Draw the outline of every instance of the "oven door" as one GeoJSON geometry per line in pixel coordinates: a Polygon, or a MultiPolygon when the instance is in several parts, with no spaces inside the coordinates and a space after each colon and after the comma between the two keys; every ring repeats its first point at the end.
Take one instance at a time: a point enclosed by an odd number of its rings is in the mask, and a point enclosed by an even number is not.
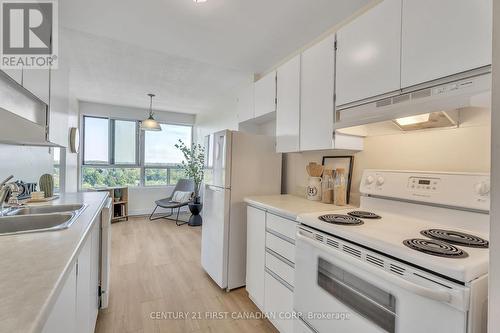
{"type": "MultiPolygon", "coordinates": [[[[365,333],[376,332],[418,333],[425,332],[456,333],[465,333],[467,329],[468,288],[461,286],[448,286],[417,276],[407,279],[398,276],[343,251],[330,246],[336,239],[324,234],[299,226],[296,245],[296,279],[294,299],[294,307],[301,319],[310,327],[320,333],[343,332],[361,332],[365,333]]],[[[355,249],[355,245],[349,248],[355,249]]]]}

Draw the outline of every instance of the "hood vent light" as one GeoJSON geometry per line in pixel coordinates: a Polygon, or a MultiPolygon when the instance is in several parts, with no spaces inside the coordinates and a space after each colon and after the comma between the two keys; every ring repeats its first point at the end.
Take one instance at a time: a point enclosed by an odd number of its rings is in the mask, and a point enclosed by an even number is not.
{"type": "Polygon", "coordinates": [[[459,126],[458,117],[458,110],[452,110],[450,111],[442,111],[418,115],[401,118],[393,120],[394,124],[402,131],[410,131],[427,129],[440,128],[454,128],[459,126]]]}

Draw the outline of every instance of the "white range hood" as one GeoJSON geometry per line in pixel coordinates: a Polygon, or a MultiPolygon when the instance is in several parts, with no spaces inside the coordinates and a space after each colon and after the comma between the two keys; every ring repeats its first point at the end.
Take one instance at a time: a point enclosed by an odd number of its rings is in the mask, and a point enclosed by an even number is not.
{"type": "Polygon", "coordinates": [[[49,141],[49,108],[47,104],[42,101],[2,71],[0,71],[0,144],[6,144],[36,146],[59,147],[60,145],[53,143],[49,141]]]}
{"type": "Polygon", "coordinates": [[[333,127],[338,133],[351,132],[345,129],[384,122],[391,122],[394,128],[403,131],[449,127],[457,127],[459,123],[458,114],[460,109],[477,107],[484,108],[490,106],[491,94],[491,66],[479,70],[471,71],[444,78],[422,85],[404,89],[391,96],[384,95],[380,98],[374,98],[360,102],[344,105],[336,109],[336,120],[333,127]]]}

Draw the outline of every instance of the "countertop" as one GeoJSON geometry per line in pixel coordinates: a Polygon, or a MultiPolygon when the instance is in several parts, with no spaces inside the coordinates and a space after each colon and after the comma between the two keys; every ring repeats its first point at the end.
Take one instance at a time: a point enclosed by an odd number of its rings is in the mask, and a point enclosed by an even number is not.
{"type": "Polygon", "coordinates": [[[264,196],[250,196],[245,198],[244,201],[250,205],[254,206],[293,220],[296,220],[298,215],[306,213],[312,213],[320,211],[331,211],[349,208],[354,206],[336,206],[332,204],[327,204],[315,201],[311,201],[299,196],[289,195],[268,195],[264,196]]]}
{"type": "Polygon", "coordinates": [[[65,280],[71,265],[74,261],[92,226],[104,204],[108,194],[102,192],[64,193],[58,199],[42,204],[47,205],[84,203],[88,205],[74,223],[67,229],[56,231],[0,236],[0,332],[33,333],[41,331],[60,291],[60,287],[65,280]]]}

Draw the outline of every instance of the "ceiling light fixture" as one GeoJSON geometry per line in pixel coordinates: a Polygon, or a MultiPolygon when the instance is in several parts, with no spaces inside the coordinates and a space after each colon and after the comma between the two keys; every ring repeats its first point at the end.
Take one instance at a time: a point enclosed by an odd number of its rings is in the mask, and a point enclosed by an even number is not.
{"type": "Polygon", "coordinates": [[[161,127],[159,123],[154,119],[153,115],[152,104],[152,100],[155,95],[151,93],[148,93],[150,94],[146,94],[150,97],[150,100],[149,117],[141,122],[140,129],[146,131],[161,131],[161,127]]]}
{"type": "Polygon", "coordinates": [[[196,3],[202,3],[207,2],[207,0],[192,0],[196,3]]]}

